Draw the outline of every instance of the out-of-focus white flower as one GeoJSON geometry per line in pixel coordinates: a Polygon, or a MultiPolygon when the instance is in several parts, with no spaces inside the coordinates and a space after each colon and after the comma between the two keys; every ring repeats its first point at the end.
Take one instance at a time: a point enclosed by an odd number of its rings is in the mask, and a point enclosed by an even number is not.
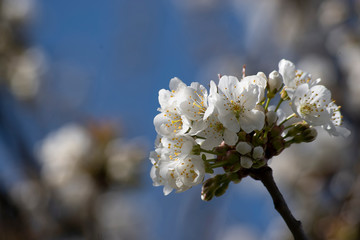
{"type": "Polygon", "coordinates": [[[50,134],[42,142],[39,149],[38,154],[42,164],[42,173],[45,178],[50,184],[59,185],[72,175],[79,164],[84,163],[85,159],[84,158],[91,147],[91,139],[87,131],[81,126],[74,124],[69,124],[50,134]]]}
{"type": "Polygon", "coordinates": [[[39,49],[28,49],[27,51],[13,61],[10,72],[10,86],[12,90],[15,95],[22,99],[28,99],[36,95],[40,86],[41,76],[45,68],[45,62],[44,57],[42,53],[39,49]]]}
{"type": "Polygon", "coordinates": [[[111,179],[120,182],[129,182],[133,178],[137,177],[137,173],[139,173],[139,168],[141,163],[145,158],[145,153],[141,144],[132,141],[126,142],[121,139],[116,139],[110,142],[106,150],[106,155],[108,156],[106,168],[108,174],[111,179]]]}
{"type": "Polygon", "coordinates": [[[115,240],[116,239],[143,239],[145,236],[145,232],[144,228],[139,228],[139,226],[144,226],[142,209],[137,206],[135,201],[129,197],[129,194],[126,195],[122,192],[109,191],[105,193],[98,196],[95,203],[95,218],[103,239],[115,240]]]}
{"type": "Polygon", "coordinates": [[[2,3],[2,15],[6,18],[10,20],[20,21],[24,20],[30,16],[33,10],[34,6],[34,0],[3,0],[2,3]]]}

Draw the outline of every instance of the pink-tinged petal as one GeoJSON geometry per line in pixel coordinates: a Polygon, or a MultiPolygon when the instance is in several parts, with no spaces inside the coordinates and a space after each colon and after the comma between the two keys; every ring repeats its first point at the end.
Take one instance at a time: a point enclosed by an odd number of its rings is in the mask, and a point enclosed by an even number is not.
{"type": "Polygon", "coordinates": [[[225,129],[224,134],[224,140],[226,144],[231,145],[235,145],[238,140],[238,136],[236,132],[231,131],[227,129],[225,129]]]}
{"type": "Polygon", "coordinates": [[[264,112],[254,109],[253,110],[244,112],[240,117],[239,120],[241,129],[242,129],[247,133],[249,133],[255,130],[260,130],[263,128],[265,121],[265,116],[264,112]]]}

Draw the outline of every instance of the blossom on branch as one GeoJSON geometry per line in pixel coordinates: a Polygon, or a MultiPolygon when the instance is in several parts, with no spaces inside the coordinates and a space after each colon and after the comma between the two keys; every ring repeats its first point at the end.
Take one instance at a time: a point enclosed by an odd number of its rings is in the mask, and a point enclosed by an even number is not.
{"type": "Polygon", "coordinates": [[[295,143],[310,142],[316,138],[318,132],[314,127],[320,126],[332,136],[347,136],[351,133],[342,126],[342,117],[339,108],[331,98],[331,92],[324,85],[319,85],[320,79],[313,80],[310,74],[300,70],[296,70],[295,65],[289,61],[284,59],[279,62],[279,71],[272,71],[267,79],[266,74],[260,71],[257,75],[243,76],[240,80],[234,76],[221,76],[217,84],[211,80],[209,92],[203,85],[196,82],[187,85],[177,78],[170,79],[170,90],[163,89],[159,91],[160,112],[154,119],[155,128],[158,134],[158,139],[154,150],[150,155],[150,159],[153,166],[150,173],[154,186],[164,186],[164,195],[168,194],[174,189],[179,193],[205,181],[205,173],[214,173],[214,169],[220,168],[225,173],[213,176],[203,183],[202,199],[208,201],[214,196],[219,196],[224,194],[230,182],[236,183],[257,169],[266,169],[269,159],[279,154],[286,148],[295,143]],[[279,101],[274,105],[270,105],[270,101],[279,101]]]}

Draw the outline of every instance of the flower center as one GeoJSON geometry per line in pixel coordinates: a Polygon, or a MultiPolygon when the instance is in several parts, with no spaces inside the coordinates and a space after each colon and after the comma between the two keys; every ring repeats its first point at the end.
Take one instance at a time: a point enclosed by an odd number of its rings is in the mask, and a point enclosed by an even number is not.
{"type": "Polygon", "coordinates": [[[302,115],[306,115],[310,114],[313,110],[313,107],[312,106],[308,104],[305,104],[300,107],[300,112],[302,115]]]}
{"type": "Polygon", "coordinates": [[[231,99],[230,106],[236,117],[237,118],[239,118],[241,113],[245,112],[244,111],[244,107],[239,104],[239,103],[232,100],[231,99]]]}

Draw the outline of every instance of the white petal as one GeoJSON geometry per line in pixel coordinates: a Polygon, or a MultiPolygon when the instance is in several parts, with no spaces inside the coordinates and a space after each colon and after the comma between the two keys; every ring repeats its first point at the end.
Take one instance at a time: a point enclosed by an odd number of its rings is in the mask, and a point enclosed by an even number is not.
{"type": "Polygon", "coordinates": [[[238,140],[238,136],[237,133],[227,129],[225,129],[224,134],[224,140],[226,144],[231,145],[235,145],[238,140]]]}
{"type": "Polygon", "coordinates": [[[242,167],[245,168],[251,168],[251,167],[253,163],[251,158],[245,156],[241,156],[240,162],[242,167]]]}
{"type": "Polygon", "coordinates": [[[230,113],[224,116],[224,115],[219,114],[219,117],[218,117],[220,121],[225,127],[234,132],[238,132],[240,131],[240,127],[239,123],[235,117],[235,116],[231,111],[230,113]]]}
{"type": "Polygon", "coordinates": [[[236,146],[236,150],[243,155],[250,153],[252,149],[252,146],[247,142],[239,142],[236,146]]]}
{"type": "Polygon", "coordinates": [[[253,151],[253,158],[256,159],[262,159],[264,155],[264,149],[260,146],[258,146],[254,148],[253,151]]]}
{"type": "Polygon", "coordinates": [[[263,128],[265,121],[265,116],[264,112],[254,109],[250,111],[246,111],[240,116],[239,120],[241,129],[242,129],[247,133],[249,133],[255,130],[260,130],[263,128]]]}
{"type": "Polygon", "coordinates": [[[291,85],[291,81],[295,78],[295,65],[290,61],[283,59],[279,62],[279,72],[282,76],[284,81],[284,83],[286,86],[290,86],[291,85]]]}
{"type": "Polygon", "coordinates": [[[242,93],[242,95],[241,102],[245,109],[250,110],[254,108],[255,108],[256,104],[259,103],[261,95],[260,92],[262,91],[258,85],[254,84],[250,84],[247,88],[246,87],[242,93]]]}
{"type": "Polygon", "coordinates": [[[182,82],[179,78],[175,77],[171,79],[169,85],[170,90],[175,91],[176,91],[184,87],[186,87],[186,84],[182,82]]]}

